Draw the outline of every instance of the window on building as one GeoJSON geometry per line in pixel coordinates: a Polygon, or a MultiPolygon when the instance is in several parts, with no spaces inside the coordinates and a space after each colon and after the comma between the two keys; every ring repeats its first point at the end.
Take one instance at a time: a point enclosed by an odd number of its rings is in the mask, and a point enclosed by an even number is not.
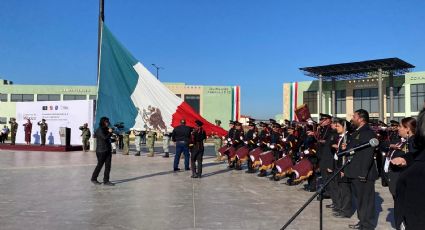
{"type": "Polygon", "coordinates": [[[309,109],[310,113],[314,114],[318,113],[318,100],[317,95],[318,95],[317,91],[304,91],[303,94],[303,103],[307,105],[309,109]]]}
{"type": "MultiPolygon", "coordinates": [[[[397,113],[404,113],[405,111],[405,91],[404,87],[393,87],[394,91],[394,112],[397,113]]],[[[390,111],[390,89],[391,88],[387,87],[386,92],[386,103],[387,108],[386,110],[388,114],[390,111]]]]}
{"type": "Polygon", "coordinates": [[[184,97],[184,101],[190,105],[197,113],[200,113],[200,95],[194,95],[186,94],[184,97]]]}
{"type": "Polygon", "coordinates": [[[336,113],[339,114],[345,114],[346,112],[346,90],[337,90],[336,92],[335,90],[336,108],[336,113]]]}
{"type": "Polygon", "coordinates": [[[412,112],[416,112],[420,111],[424,107],[425,97],[425,84],[412,84],[411,87],[411,110],[412,112]]]}
{"type": "Polygon", "coordinates": [[[8,97],[8,94],[1,94],[0,92],[0,101],[3,102],[7,102],[8,100],[7,101],[8,97]]]}
{"type": "MultiPolygon", "coordinates": [[[[0,124],[6,124],[7,122],[7,118],[5,117],[0,117],[0,124]]],[[[1,128],[3,128],[2,126],[1,128]]]]}
{"type": "Polygon", "coordinates": [[[11,94],[11,101],[14,102],[25,102],[34,101],[34,94],[11,94]]]}
{"type": "Polygon", "coordinates": [[[37,101],[60,101],[60,94],[38,94],[37,97],[37,101]]]}
{"type": "Polygon", "coordinates": [[[85,95],[63,95],[63,100],[86,100],[87,96],[85,95]]]}
{"type": "Polygon", "coordinates": [[[97,99],[97,95],[89,95],[89,100],[96,100],[97,99]]]}
{"type": "Polygon", "coordinates": [[[378,93],[378,89],[376,88],[369,88],[365,89],[358,89],[354,90],[354,111],[358,110],[359,109],[363,109],[367,110],[369,113],[375,113],[379,112],[378,93]]]}

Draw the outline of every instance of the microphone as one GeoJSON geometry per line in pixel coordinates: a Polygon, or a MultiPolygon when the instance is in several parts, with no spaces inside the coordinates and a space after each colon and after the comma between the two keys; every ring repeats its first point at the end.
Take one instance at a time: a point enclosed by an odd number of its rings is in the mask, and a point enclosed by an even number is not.
{"type": "Polygon", "coordinates": [[[369,142],[361,144],[361,145],[355,147],[348,150],[346,150],[337,154],[339,156],[337,157],[346,156],[350,156],[354,155],[355,152],[360,149],[368,147],[375,147],[379,145],[379,140],[375,138],[372,138],[369,142]]]}

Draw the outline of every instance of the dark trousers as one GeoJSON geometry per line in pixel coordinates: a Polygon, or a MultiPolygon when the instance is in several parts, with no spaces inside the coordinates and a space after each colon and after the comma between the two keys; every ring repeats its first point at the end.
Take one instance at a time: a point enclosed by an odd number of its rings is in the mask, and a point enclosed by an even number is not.
{"type": "Polygon", "coordinates": [[[194,150],[191,155],[191,164],[192,174],[195,175],[201,176],[202,174],[202,165],[204,150],[202,149],[203,150],[199,149],[201,150],[194,150]],[[196,165],[196,161],[197,163],[197,168],[196,165]]]}
{"type": "Polygon", "coordinates": [[[41,135],[41,145],[45,145],[46,141],[46,133],[41,133],[40,137],[41,135]]]}
{"type": "Polygon", "coordinates": [[[182,141],[177,141],[176,144],[176,153],[174,159],[174,166],[173,164],[174,169],[177,169],[179,164],[181,153],[183,153],[185,158],[184,161],[185,169],[189,169],[189,158],[190,158],[189,154],[189,150],[188,145],[186,142],[182,141]]]}
{"type": "Polygon", "coordinates": [[[344,216],[351,216],[352,210],[352,200],[351,183],[347,182],[339,182],[337,183],[336,196],[336,202],[335,204],[336,208],[340,210],[344,216]]]}
{"type": "Polygon", "coordinates": [[[362,182],[356,178],[351,180],[352,185],[352,189],[353,189],[356,195],[357,211],[358,217],[360,224],[360,229],[364,230],[375,229],[374,221],[375,217],[375,189],[374,180],[370,181],[362,182]]]}
{"type": "MultiPolygon", "coordinates": [[[[327,196],[331,197],[333,203],[335,204],[335,199],[336,197],[335,192],[337,184],[336,180],[334,178],[328,185],[325,190],[324,195],[327,196]]],[[[327,169],[324,169],[320,168],[321,175],[322,179],[322,185],[331,177],[333,173],[328,172],[327,169]]]]}
{"type": "Polygon", "coordinates": [[[109,152],[96,152],[96,154],[98,161],[97,165],[92,175],[91,181],[92,180],[97,180],[97,178],[104,164],[105,164],[104,176],[103,181],[105,182],[109,182],[109,178],[110,174],[111,166],[112,153],[108,151],[109,152]]]}

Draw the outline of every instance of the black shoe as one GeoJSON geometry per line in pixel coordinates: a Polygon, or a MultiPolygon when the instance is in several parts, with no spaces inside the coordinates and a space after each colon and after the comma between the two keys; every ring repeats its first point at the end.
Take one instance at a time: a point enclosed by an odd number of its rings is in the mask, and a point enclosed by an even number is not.
{"type": "Polygon", "coordinates": [[[334,208],[335,207],[334,204],[330,204],[325,206],[327,208],[334,208]]]}
{"type": "Polygon", "coordinates": [[[267,172],[262,172],[264,171],[260,172],[257,176],[259,177],[263,177],[267,176],[267,172]]]}
{"type": "Polygon", "coordinates": [[[92,183],[96,185],[100,185],[101,183],[99,181],[95,180],[91,180],[92,183]]]}
{"type": "Polygon", "coordinates": [[[186,171],[192,170],[189,168],[185,168],[185,172],[186,171]]]}
{"type": "Polygon", "coordinates": [[[174,172],[182,170],[179,168],[174,168],[174,172]]]}
{"type": "Polygon", "coordinates": [[[115,186],[115,184],[109,181],[105,182],[104,181],[103,185],[110,186],[115,186]]]}
{"type": "Polygon", "coordinates": [[[169,154],[168,153],[164,153],[166,154],[162,157],[165,158],[169,158],[169,154]]]}
{"type": "Polygon", "coordinates": [[[198,178],[201,178],[203,176],[200,174],[198,174],[198,178]]]}
{"type": "Polygon", "coordinates": [[[351,229],[360,229],[360,223],[356,223],[358,224],[350,224],[347,226],[351,229]]]}
{"type": "Polygon", "coordinates": [[[257,172],[254,170],[250,169],[244,172],[246,173],[250,173],[251,174],[257,172]]]}
{"type": "Polygon", "coordinates": [[[198,175],[195,174],[190,177],[192,178],[198,178],[198,175]]]}

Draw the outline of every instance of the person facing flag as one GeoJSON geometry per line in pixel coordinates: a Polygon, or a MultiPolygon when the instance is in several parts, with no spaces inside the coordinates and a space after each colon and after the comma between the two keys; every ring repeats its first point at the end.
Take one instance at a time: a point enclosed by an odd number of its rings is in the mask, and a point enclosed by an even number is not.
{"type": "Polygon", "coordinates": [[[208,136],[212,133],[221,136],[225,136],[227,132],[222,128],[212,124],[206,120],[197,113],[185,102],[171,91],[147,70],[145,66],[135,59],[127,49],[118,41],[104,23],[102,25],[101,42],[100,61],[98,85],[98,93],[96,113],[96,121],[105,116],[109,117],[111,121],[121,121],[125,123],[127,128],[154,130],[162,132],[170,131],[175,127],[179,125],[182,119],[186,120],[188,126],[192,127],[196,126],[195,121],[198,120],[204,124],[203,127],[208,136]]]}

